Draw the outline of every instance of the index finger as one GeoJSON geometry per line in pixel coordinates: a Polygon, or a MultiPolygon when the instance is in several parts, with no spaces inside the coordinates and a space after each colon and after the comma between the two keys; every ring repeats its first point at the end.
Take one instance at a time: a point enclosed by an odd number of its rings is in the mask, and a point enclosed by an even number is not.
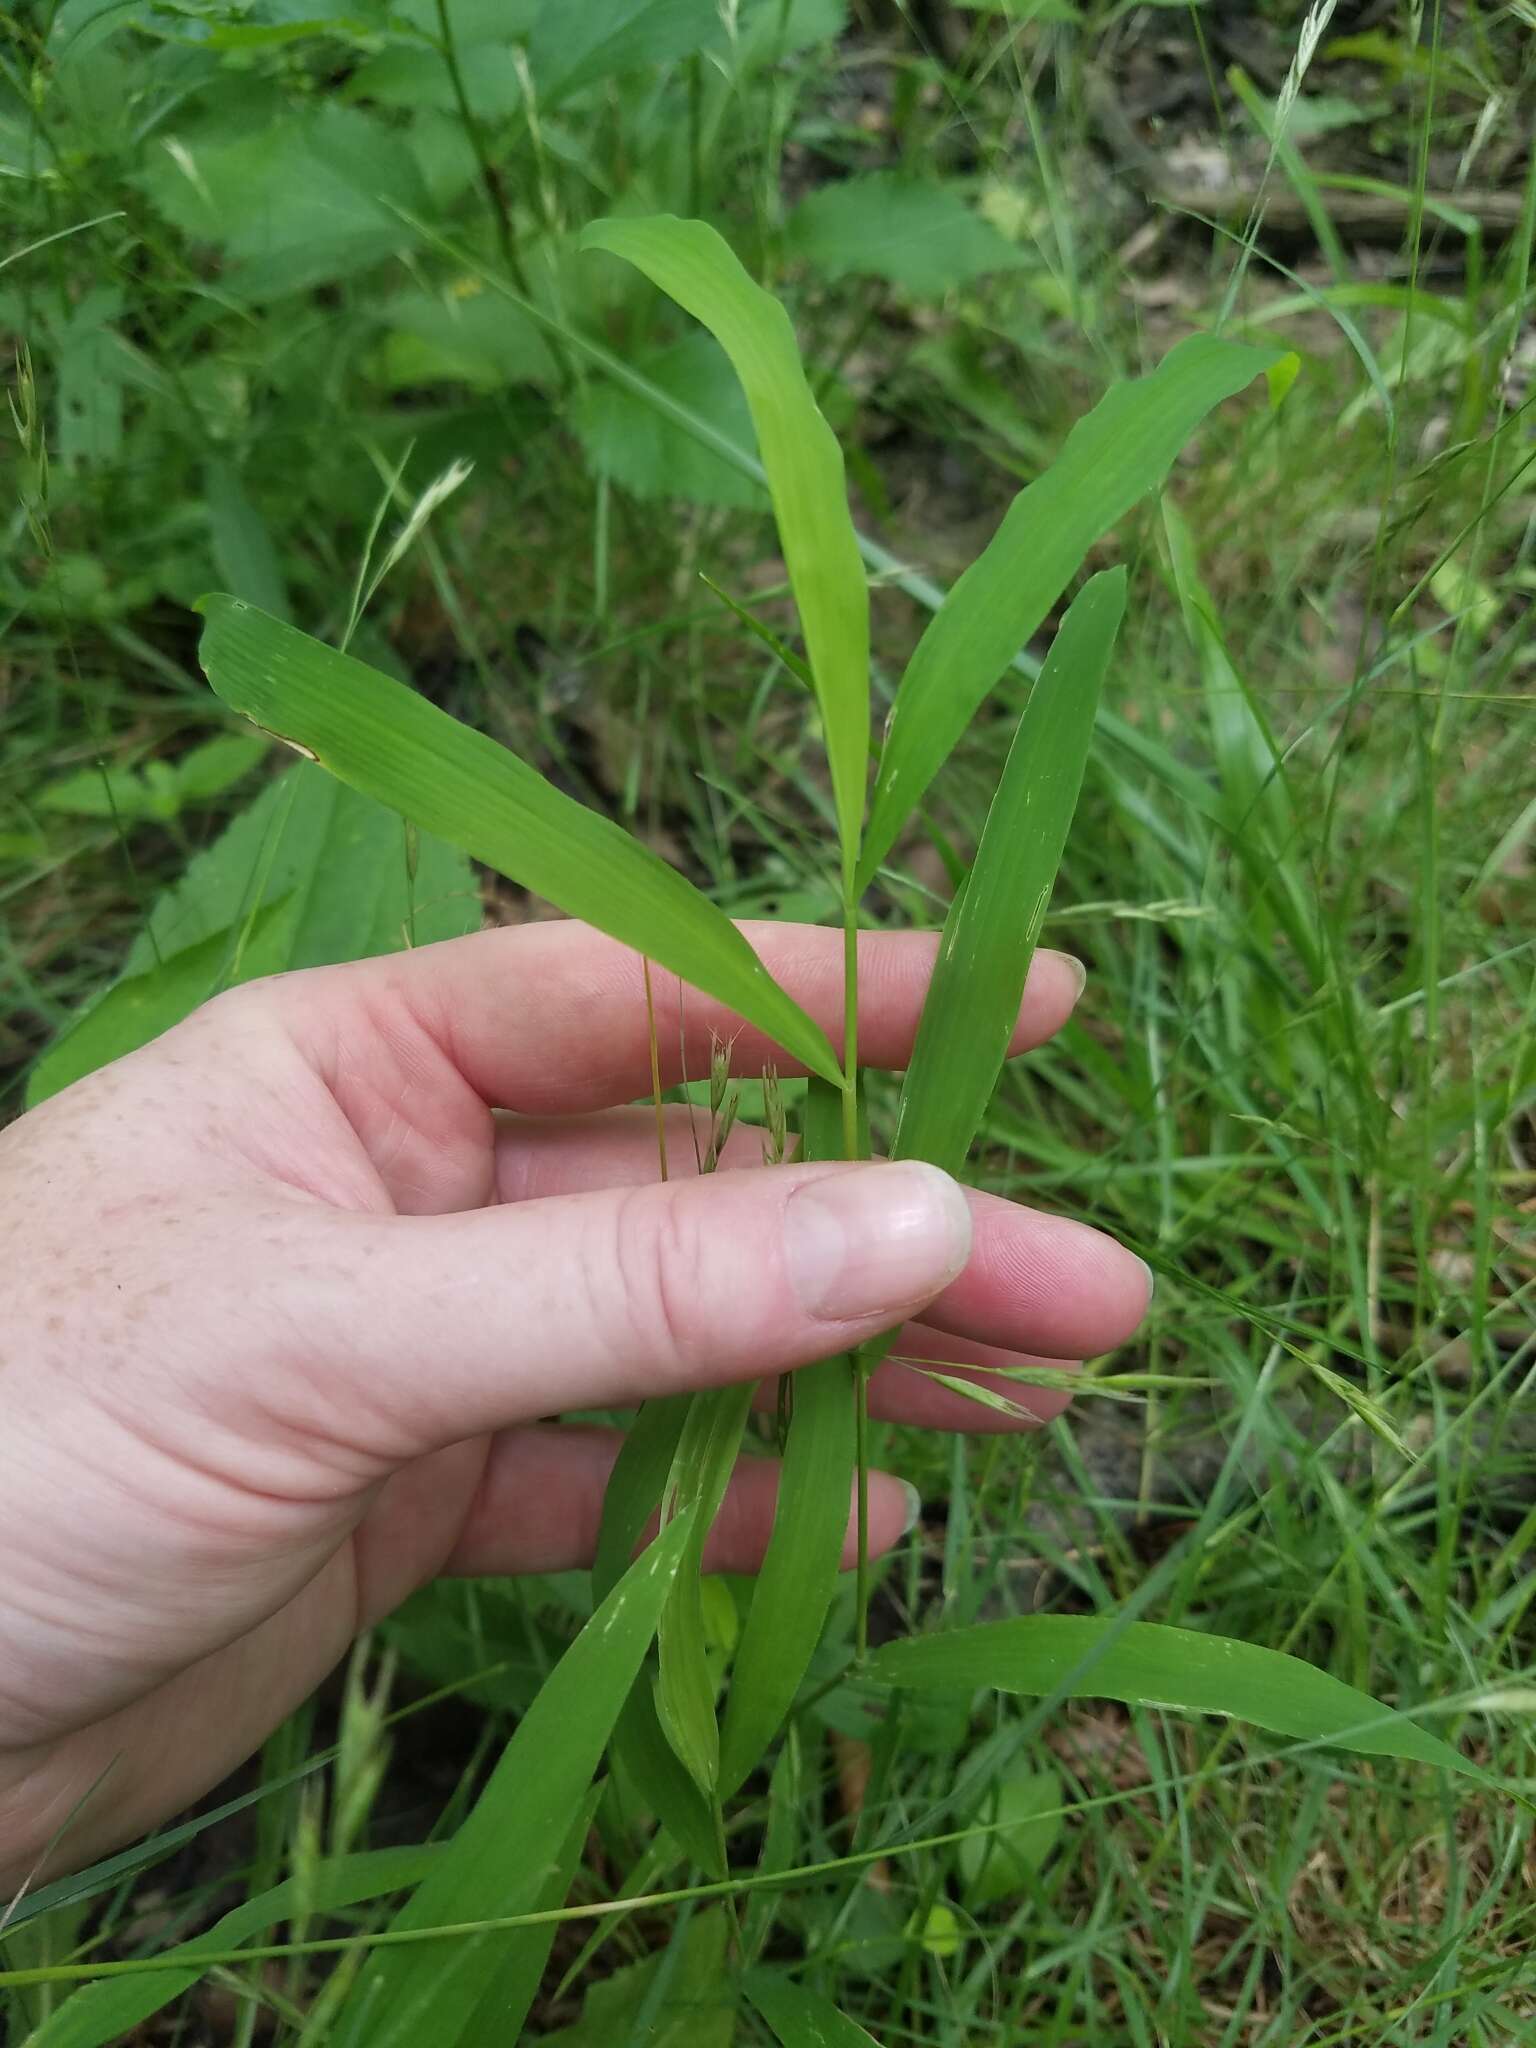
{"type": "MultiPolygon", "coordinates": [[[[369,1025],[414,1026],[428,1037],[487,1105],[528,1114],[572,1114],[633,1101],[651,1088],[651,1052],[641,956],[576,921],[554,921],[494,931],[293,978],[289,1019],[322,1072],[348,1036],[337,1031],[337,1005],[359,1007],[369,1025]],[[324,1028],[304,1033],[306,1017],[324,1028]]],[[[859,934],[859,1061],[868,1066],[899,1069],[910,1055],[938,944],[937,933],[869,932],[859,934]]],[[[732,1040],[734,1071],[751,1075],[770,1063],[783,1075],[805,1071],[776,1044],[717,1002],[653,967],[652,986],[663,1085],[708,1075],[712,1039],[732,1040]]],[[[832,928],[755,922],[740,927],[774,978],[840,1044],[843,998],[843,934],[832,928]]],[[[1041,949],[1034,957],[1009,1053],[1042,1043],[1065,1023],[1083,986],[1083,968],[1072,956],[1041,949]]]]}

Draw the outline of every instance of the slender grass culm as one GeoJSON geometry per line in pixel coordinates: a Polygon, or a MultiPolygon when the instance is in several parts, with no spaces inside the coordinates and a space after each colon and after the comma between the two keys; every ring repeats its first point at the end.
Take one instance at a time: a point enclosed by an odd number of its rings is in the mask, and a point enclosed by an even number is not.
{"type": "MultiPolygon", "coordinates": [[[[741,1447],[755,1389],[743,1386],[646,1404],[633,1423],[610,1482],[593,1571],[593,1617],[551,1672],[462,1826],[438,1848],[334,1858],[309,1914],[411,1888],[390,1930],[339,1988],[327,2039],[352,2048],[514,2041],[532,2003],[597,1801],[593,1786],[604,1759],[644,1800],[678,1854],[729,1894],[743,1790],[764,1767],[793,1771],[797,1713],[837,1595],[850,1495],[860,1501],[853,1670],[864,1686],[920,1694],[992,1689],[1055,1701],[1082,1695],[1241,1718],[1298,1740],[1468,1771],[1458,1751],[1344,1682],[1274,1650],[1120,1616],[1026,1616],[868,1648],[867,1387],[881,1347],[800,1370],[782,1415],[782,1479],[773,1534],[722,1684],[702,1573],[703,1545],[741,1447]]],[[[514,754],[363,663],[231,595],[205,599],[201,661],[219,698],[329,772],[731,1007],[765,1032],[809,1075],[798,1142],[811,1159],[864,1156],[871,1141],[858,1064],[857,936],[868,892],[983,699],[1072,586],[1096,542],[1153,490],[1202,419],[1262,375],[1281,396],[1295,367],[1275,350],[1195,334],[1143,378],[1119,383],[1073,428],[1056,462],[1018,494],[991,541],[935,612],[905,670],[879,747],[872,736],[868,587],[838,444],[811,393],[788,316],[709,226],[670,217],[600,221],[582,239],[593,260],[625,260],[711,332],[735,369],[751,415],[804,646],[784,662],[814,692],[837,836],[828,853],[845,940],[845,1015],[836,1046],[778,985],[724,912],[644,843],[564,794],[514,754]]],[[[988,1110],[1075,808],[1129,588],[1122,567],[1094,573],[1072,595],[1008,749],[969,871],[956,891],[886,1151],[959,1171],[988,1110]]],[[[747,1922],[725,1950],[725,1975],[781,2043],[868,2041],[864,2030],[784,1972],[756,1965],[747,1922]]],[[[153,1974],[116,1976],[71,1998],[76,2048],[113,2039],[196,1980],[197,1943],[153,1974]]],[[[269,1897],[200,1939],[210,1955],[293,1912],[269,1897]]],[[[709,1166],[731,1111],[722,1072],[711,1075],[709,1166]]],[[[763,1869],[794,1865],[770,1829],[763,1869]]],[[[642,1867],[633,1891],[658,1891],[642,1867]]]]}

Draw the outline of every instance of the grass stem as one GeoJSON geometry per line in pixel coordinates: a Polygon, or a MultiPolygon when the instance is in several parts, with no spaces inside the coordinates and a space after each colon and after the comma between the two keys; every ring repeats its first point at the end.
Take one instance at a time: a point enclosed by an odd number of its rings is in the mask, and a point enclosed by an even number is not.
{"type": "MultiPolygon", "coordinates": [[[[844,883],[844,1027],[842,1109],[843,1154],[847,1160],[857,1159],[861,1154],[858,1095],[858,910],[851,884],[844,883]]],[[[868,1648],[869,1564],[869,1486],[867,1374],[859,1353],[853,1355],[853,1386],[857,1488],[856,1527],[856,1657],[862,1664],[868,1648]]]]}
{"type": "Polygon", "coordinates": [[[855,1411],[855,1449],[857,1480],[855,1669],[862,1667],[868,1656],[868,1619],[870,1588],[869,1532],[868,1375],[862,1354],[855,1352],[852,1362],[855,1411]]]}
{"type": "Polygon", "coordinates": [[[659,1058],[659,1049],[650,961],[642,959],[647,1018],[650,1065],[660,1179],[664,1182],[669,1179],[666,1121],[659,1058]]]}
{"type": "Polygon", "coordinates": [[[850,893],[844,901],[844,1035],[842,1091],[842,1133],[844,1158],[852,1161],[859,1157],[858,1076],[857,1056],[858,1014],[857,906],[850,893]]]}
{"type": "Polygon", "coordinates": [[[436,0],[440,37],[439,48],[448,74],[465,137],[475,157],[502,259],[510,277],[524,295],[529,295],[529,285],[518,250],[505,188],[499,171],[490,156],[481,126],[471,107],[451,23],[446,0],[436,0]]]}

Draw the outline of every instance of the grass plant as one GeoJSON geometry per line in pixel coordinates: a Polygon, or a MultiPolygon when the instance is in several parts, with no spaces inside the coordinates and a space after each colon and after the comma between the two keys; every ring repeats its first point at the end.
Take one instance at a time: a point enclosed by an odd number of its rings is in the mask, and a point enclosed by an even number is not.
{"type": "Polygon", "coordinates": [[[315,23],[278,8],[27,9],[7,26],[5,315],[18,355],[5,678],[0,1050],[37,1095],[149,1035],[229,979],[472,928],[483,866],[605,928],[763,1023],[812,1078],[737,1085],[820,1157],[879,1143],[1116,1229],[1158,1272],[1145,1339],[1041,1438],[888,1439],[861,1411],[859,1360],[797,1375],[780,1528],[756,1586],[699,1579],[696,1534],[749,1421],[729,1398],[641,1412],[615,1480],[595,1580],[437,1588],[388,1624],[391,1701],[352,1688],[281,1736],[223,1809],[16,1904],[0,1956],[0,2009],[18,2043],[184,2039],[844,2042],[1520,2043],[1536,2022],[1529,1970],[1536,1432],[1532,1426],[1530,772],[1532,45],[1519,10],[1438,0],[1358,26],[1341,11],[1156,7],[932,8],[876,24],[819,0],[582,11],[411,5],[315,23]],[[760,914],[944,926],[942,965],[905,1090],[885,1089],[788,1006],[728,922],[760,914]],[[850,1586],[834,1570],[850,1473],[878,1453],[919,1485],[924,1522],[894,1563],[850,1586]],[[999,1077],[1000,1031],[1041,928],[1089,962],[1089,998],[1060,1041],[999,1077]],[[282,770],[206,693],[187,609],[206,592],[201,658],[225,703],[318,757],[282,770]],[[454,1759],[423,1813],[416,1729],[454,1759]],[[610,1606],[629,1567],[648,1590],[617,1646],[610,1606]],[[630,1568],[638,1532],[665,1496],[664,1536],[630,1568]]]}

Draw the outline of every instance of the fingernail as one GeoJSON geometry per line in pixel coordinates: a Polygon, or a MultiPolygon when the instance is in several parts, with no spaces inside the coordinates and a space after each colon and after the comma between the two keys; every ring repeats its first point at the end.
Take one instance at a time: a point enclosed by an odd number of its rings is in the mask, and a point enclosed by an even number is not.
{"type": "Polygon", "coordinates": [[[804,1185],[791,1196],[784,1217],[784,1250],[791,1281],[804,1309],[828,1319],[852,1319],[888,1313],[893,1317],[938,1292],[962,1271],[971,1249],[971,1220],[965,1197],[951,1176],[928,1164],[913,1161],[865,1166],[804,1185]]]}
{"type": "Polygon", "coordinates": [[[1086,983],[1088,971],[1084,962],[1069,954],[1063,953],[1058,955],[1073,975],[1075,983],[1073,998],[1074,1005],[1082,994],[1086,983]]]}
{"type": "Polygon", "coordinates": [[[1138,1258],[1138,1262],[1141,1266],[1146,1276],[1148,1302],[1150,1303],[1155,1293],[1156,1283],[1156,1276],[1154,1271],[1146,1260],[1138,1258]]]}
{"type": "Polygon", "coordinates": [[[902,1531],[903,1536],[907,1535],[917,1526],[922,1514],[922,1498],[916,1487],[909,1482],[902,1480],[901,1484],[906,1503],[902,1531]]]}

